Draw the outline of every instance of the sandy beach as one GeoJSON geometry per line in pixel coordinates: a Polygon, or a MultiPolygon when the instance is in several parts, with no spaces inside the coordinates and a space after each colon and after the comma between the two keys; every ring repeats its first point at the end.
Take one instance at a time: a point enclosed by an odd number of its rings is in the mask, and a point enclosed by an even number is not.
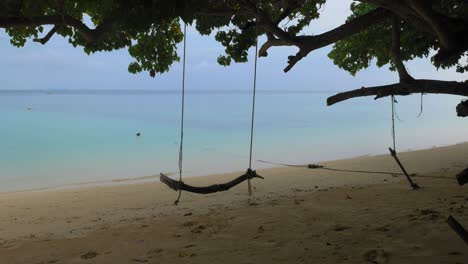
{"type": "MultiPolygon", "coordinates": [[[[257,171],[266,179],[253,181],[254,197],[248,198],[246,182],[227,192],[205,195],[183,193],[181,203],[177,206],[172,205],[178,194],[159,182],[11,193],[0,195],[0,264],[21,263],[45,264],[51,263],[327,263],[468,263],[468,246],[447,226],[446,219],[450,214],[468,228],[468,186],[459,186],[453,176],[468,166],[468,142],[455,145],[401,153],[399,156],[409,172],[418,174],[412,179],[424,188],[413,192],[404,177],[399,175],[335,171],[294,167],[281,167],[257,171]]],[[[336,169],[401,172],[390,155],[379,155],[322,163],[336,169]]],[[[225,174],[186,179],[187,184],[202,185],[225,182],[239,174],[225,174]]]]}

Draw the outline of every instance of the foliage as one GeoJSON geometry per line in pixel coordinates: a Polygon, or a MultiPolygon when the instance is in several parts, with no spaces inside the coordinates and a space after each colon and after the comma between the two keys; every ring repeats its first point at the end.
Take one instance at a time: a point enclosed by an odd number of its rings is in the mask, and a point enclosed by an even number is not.
{"type": "MultiPolygon", "coordinates": [[[[57,34],[68,39],[70,45],[83,47],[87,54],[126,48],[135,60],[127,67],[130,73],[149,72],[153,76],[157,73],[167,72],[172,64],[180,59],[177,53],[177,44],[183,40],[182,21],[194,25],[197,31],[204,35],[212,35],[225,49],[225,53],[218,57],[219,64],[227,66],[233,62],[246,62],[248,57],[248,49],[255,45],[256,36],[270,33],[266,23],[272,24],[289,39],[293,40],[305,34],[304,29],[313,24],[314,20],[319,19],[319,10],[327,0],[281,0],[273,1],[261,0],[255,1],[175,0],[134,0],[130,1],[124,0],[6,0],[0,2],[0,27],[3,23],[12,45],[22,48],[28,40],[42,38],[55,25],[57,34]],[[16,22],[20,20],[26,22],[21,26],[9,26],[11,21],[16,22]],[[40,23],[44,17],[55,18],[52,22],[40,23]],[[261,18],[257,25],[259,14],[261,18]]],[[[354,75],[360,70],[367,68],[374,60],[379,68],[391,62],[391,21],[387,17],[360,32],[336,42],[329,56],[336,65],[354,75]]],[[[440,50],[440,43],[435,35],[418,29],[407,19],[402,19],[401,48],[402,60],[407,61],[419,57],[428,57],[431,50],[440,50]]],[[[433,0],[433,10],[452,18],[466,20],[468,16],[468,5],[461,0],[433,0]]],[[[468,71],[468,62],[461,61],[468,52],[463,51],[442,59],[433,55],[432,61],[435,66],[445,68],[454,67],[461,72],[468,71]]],[[[377,8],[368,4],[354,2],[351,6],[352,15],[348,18],[348,22],[377,8]]]]}
{"type": "MultiPolygon", "coordinates": [[[[387,19],[379,23],[374,25],[363,31],[348,38],[337,42],[328,56],[331,58],[336,65],[354,75],[360,70],[368,68],[374,59],[377,66],[381,67],[390,63],[390,69],[395,70],[391,58],[391,47],[392,43],[391,34],[391,19],[387,19]]],[[[401,58],[404,62],[417,58],[429,57],[430,51],[439,49],[438,41],[435,35],[417,29],[408,21],[403,21],[401,31],[401,58]]],[[[468,70],[468,63],[462,65],[463,53],[447,61],[437,62],[433,56],[432,61],[437,67],[448,68],[455,66],[458,72],[463,72],[468,70]]],[[[451,5],[456,5],[455,1],[442,1],[445,5],[438,5],[437,9],[443,12],[447,12],[454,16],[468,17],[468,9],[457,9],[447,8],[451,5]]],[[[376,8],[368,3],[358,3],[354,2],[351,6],[352,14],[347,21],[364,14],[376,8]]],[[[464,53],[468,56],[468,51],[464,53]]]]}

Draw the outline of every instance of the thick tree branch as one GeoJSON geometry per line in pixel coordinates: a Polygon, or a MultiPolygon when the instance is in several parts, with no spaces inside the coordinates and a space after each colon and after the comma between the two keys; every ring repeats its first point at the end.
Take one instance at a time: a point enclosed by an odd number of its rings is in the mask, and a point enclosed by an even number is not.
{"type": "Polygon", "coordinates": [[[399,76],[400,82],[404,83],[404,82],[408,83],[414,81],[413,77],[411,77],[407,71],[405,66],[402,61],[401,57],[400,36],[400,21],[397,15],[393,15],[392,22],[392,44],[391,51],[393,64],[394,64],[397,70],[399,76]]]}
{"type": "Polygon", "coordinates": [[[442,14],[433,9],[432,10],[431,1],[423,0],[357,0],[361,2],[366,2],[387,9],[403,18],[419,30],[430,33],[437,37],[440,43],[440,47],[434,59],[435,63],[442,63],[452,58],[457,57],[468,49],[468,21],[467,19],[452,17],[442,14]]]}
{"type": "Polygon", "coordinates": [[[432,9],[431,5],[431,1],[423,0],[407,0],[408,5],[429,25],[438,37],[442,45],[445,49],[452,50],[458,46],[456,41],[454,41],[454,37],[452,36],[451,29],[445,26],[440,16],[437,15],[432,9]]]}
{"type": "Polygon", "coordinates": [[[57,26],[55,26],[47,33],[45,37],[36,39],[33,39],[34,42],[38,42],[44,45],[45,44],[49,41],[51,37],[55,34],[59,26],[55,25],[57,26]]]}
{"type": "Polygon", "coordinates": [[[0,28],[8,28],[31,27],[35,27],[43,25],[64,25],[73,27],[76,30],[85,38],[88,43],[93,43],[98,41],[108,32],[112,30],[114,24],[112,19],[105,20],[94,29],[91,29],[87,26],[80,20],[79,20],[67,15],[65,16],[53,15],[55,16],[40,16],[27,18],[25,17],[20,17],[0,18],[0,28]]]}
{"type": "Polygon", "coordinates": [[[259,57],[264,57],[268,56],[268,49],[274,46],[290,46],[290,41],[278,39],[270,33],[269,32],[265,35],[267,35],[267,41],[260,47],[259,52],[259,57]]]}
{"type": "Polygon", "coordinates": [[[297,54],[288,58],[288,66],[283,70],[287,72],[300,60],[306,56],[311,52],[317,49],[324,47],[351,36],[364,30],[371,26],[384,21],[391,16],[391,12],[381,8],[378,8],[366,14],[356,18],[330,31],[314,36],[300,36],[295,38],[295,41],[300,50],[297,54]]]}
{"type": "Polygon", "coordinates": [[[345,92],[337,94],[328,98],[327,103],[328,106],[353,98],[368,96],[375,96],[375,99],[393,95],[408,95],[416,93],[439,94],[448,94],[453,95],[468,96],[468,81],[462,82],[449,81],[431,80],[426,80],[422,79],[420,80],[415,80],[410,83],[398,83],[387,85],[372,87],[363,87],[359,89],[345,92]]]}
{"type": "Polygon", "coordinates": [[[261,21],[262,26],[267,33],[268,41],[262,45],[258,56],[268,56],[268,49],[274,46],[296,46],[300,49],[296,54],[288,57],[288,66],[283,70],[286,72],[293,68],[295,64],[314,50],[324,47],[351,36],[364,30],[371,26],[381,22],[390,17],[391,12],[381,8],[378,8],[366,14],[356,18],[330,31],[314,36],[301,36],[295,37],[290,35],[278,27],[275,23],[280,21],[271,22],[264,13],[260,13],[261,21]]]}

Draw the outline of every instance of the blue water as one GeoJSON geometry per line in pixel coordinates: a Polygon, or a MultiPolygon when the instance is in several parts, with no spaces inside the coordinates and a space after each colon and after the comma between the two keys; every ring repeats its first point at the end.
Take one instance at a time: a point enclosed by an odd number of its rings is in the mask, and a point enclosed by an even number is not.
{"type": "MultiPolygon", "coordinates": [[[[2,91],[0,95],[0,191],[11,191],[117,179],[156,175],[160,172],[176,172],[178,161],[180,94],[172,92],[130,91],[67,91],[49,93],[36,91],[14,92],[2,91]],[[141,137],[135,137],[136,132],[141,132],[141,137]]],[[[325,106],[326,98],[332,93],[308,93],[304,92],[286,93],[259,92],[257,99],[253,159],[298,163],[329,160],[361,155],[385,153],[391,143],[390,98],[375,100],[369,98],[355,99],[330,107],[325,106]]],[[[199,92],[186,94],[186,116],[184,150],[184,170],[189,176],[230,171],[245,170],[248,165],[251,93],[230,91],[222,93],[199,92]]],[[[424,113],[418,118],[420,97],[416,96],[398,98],[397,112],[402,121],[397,122],[398,149],[402,150],[422,148],[468,141],[468,120],[455,117],[455,106],[462,98],[453,96],[424,96],[424,113]]],[[[265,164],[254,162],[254,168],[264,168],[265,164]]]]}

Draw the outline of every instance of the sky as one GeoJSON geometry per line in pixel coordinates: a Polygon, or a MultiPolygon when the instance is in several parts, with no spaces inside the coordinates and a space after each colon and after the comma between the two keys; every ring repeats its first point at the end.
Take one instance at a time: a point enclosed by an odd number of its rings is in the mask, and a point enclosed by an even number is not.
{"type": "MultiPolygon", "coordinates": [[[[181,83],[182,68],[180,63],[173,64],[169,73],[151,78],[148,73],[134,75],[127,72],[127,68],[132,59],[126,50],[96,53],[91,55],[85,54],[81,48],[74,48],[64,39],[58,36],[53,37],[47,44],[43,45],[29,41],[24,48],[17,48],[10,45],[8,36],[1,30],[0,35],[0,53],[3,57],[0,61],[0,89],[6,90],[33,89],[74,89],[165,90],[180,89],[181,83]]],[[[280,47],[270,49],[268,57],[259,59],[257,88],[263,90],[286,91],[290,90],[311,91],[340,91],[353,89],[364,86],[392,83],[397,81],[396,73],[389,71],[387,66],[380,68],[373,66],[353,76],[335,66],[327,56],[331,46],[314,51],[302,60],[288,73],[282,72],[287,62],[287,56],[295,54],[296,48],[280,47]]],[[[247,63],[224,67],[217,64],[216,59],[223,51],[223,47],[215,41],[213,36],[200,36],[193,27],[189,27],[187,37],[187,91],[208,90],[252,90],[253,66],[252,59],[247,63]]],[[[349,14],[350,1],[331,0],[321,10],[322,14],[320,19],[312,22],[305,32],[317,34],[341,25],[349,14]]],[[[410,73],[416,78],[422,78],[448,80],[461,80],[467,77],[452,70],[437,70],[427,59],[411,61],[407,66],[410,73]]],[[[250,59],[254,56],[253,48],[250,52],[250,59]]]]}

